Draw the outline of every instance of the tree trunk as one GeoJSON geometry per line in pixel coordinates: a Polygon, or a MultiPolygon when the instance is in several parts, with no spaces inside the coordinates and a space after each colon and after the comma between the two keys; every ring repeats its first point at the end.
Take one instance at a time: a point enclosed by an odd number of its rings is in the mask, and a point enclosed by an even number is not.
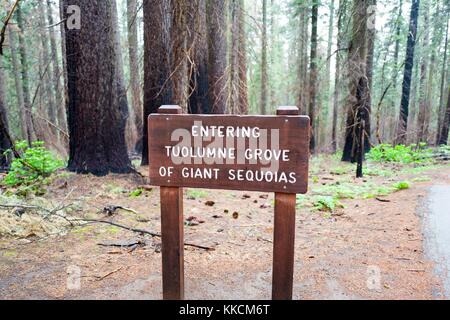
{"type": "Polygon", "coordinates": [[[12,67],[14,76],[16,97],[17,97],[18,109],[20,113],[21,137],[24,140],[28,141],[27,128],[27,112],[25,108],[24,102],[24,98],[20,64],[17,52],[17,41],[15,32],[13,32],[11,28],[8,28],[8,32],[9,46],[11,54],[12,67]]]}
{"type": "Polygon", "coordinates": [[[230,85],[229,94],[229,110],[231,114],[239,114],[239,50],[239,40],[240,36],[239,31],[239,22],[240,0],[231,0],[230,3],[231,29],[231,45],[229,57],[229,87],[230,85]]]}
{"type": "Polygon", "coordinates": [[[67,131],[67,115],[65,109],[65,104],[63,92],[61,82],[61,71],[59,63],[57,48],[55,32],[54,22],[52,4],[52,0],[47,0],[47,9],[48,25],[53,26],[50,30],[50,41],[51,55],[53,70],[53,80],[55,96],[55,100],[56,112],[58,121],[57,122],[60,128],[67,131]]]}
{"type": "Polygon", "coordinates": [[[5,77],[4,74],[2,62],[3,56],[0,56],[0,172],[4,171],[9,167],[10,161],[8,156],[4,155],[5,151],[11,148],[11,144],[9,132],[7,116],[6,109],[6,100],[4,82],[5,77]]]}
{"type": "Polygon", "coordinates": [[[240,0],[239,8],[238,21],[239,43],[238,67],[239,85],[239,108],[241,114],[248,114],[249,110],[248,93],[247,68],[247,49],[245,25],[244,6],[244,1],[240,0]]]}
{"type": "Polygon", "coordinates": [[[410,19],[410,24],[409,28],[406,55],[404,74],[402,89],[402,94],[400,110],[396,141],[397,144],[405,144],[407,140],[408,127],[409,105],[412,71],[414,64],[414,53],[416,44],[418,21],[418,17],[420,4],[420,0],[412,0],[410,19]]]}
{"type": "Polygon", "coordinates": [[[341,79],[341,63],[342,55],[341,50],[344,43],[345,32],[344,31],[345,17],[345,13],[347,9],[347,0],[340,0],[339,4],[338,21],[338,27],[337,50],[336,55],[335,78],[335,83],[333,103],[332,135],[332,151],[334,154],[337,150],[338,144],[338,118],[340,111],[340,101],[341,79]]]}
{"type": "Polygon", "coordinates": [[[137,4],[137,0],[127,0],[127,19],[128,41],[129,64],[130,72],[130,83],[132,107],[130,109],[130,120],[128,124],[129,128],[131,129],[132,143],[130,150],[141,151],[143,147],[137,145],[139,140],[142,141],[139,137],[143,129],[142,116],[141,89],[141,80],[139,67],[138,48],[138,22],[137,17],[138,11],[137,4]]]}
{"type": "Polygon", "coordinates": [[[148,139],[151,138],[157,139],[157,137],[148,137],[148,116],[152,113],[156,113],[160,106],[172,103],[172,83],[170,80],[171,69],[170,46],[170,37],[171,15],[170,0],[147,0],[143,2],[144,22],[144,109],[143,144],[142,165],[148,165],[148,139]]]}
{"type": "Polygon", "coordinates": [[[447,14],[447,21],[445,41],[444,50],[444,54],[443,63],[441,71],[440,96],[439,105],[438,118],[437,123],[437,127],[436,144],[438,145],[441,140],[442,122],[443,122],[445,105],[444,107],[445,91],[444,92],[446,75],[448,71],[447,67],[448,53],[448,37],[449,33],[450,15],[450,8],[447,14]]]}
{"type": "MultiPolygon", "coordinates": [[[[372,112],[372,103],[373,81],[374,59],[376,36],[376,26],[377,0],[369,0],[368,14],[372,16],[367,18],[372,18],[368,21],[367,40],[367,49],[366,66],[367,84],[368,82],[367,108],[366,112],[369,116],[372,112]]],[[[368,152],[370,150],[370,146],[371,128],[372,130],[371,122],[366,119],[365,126],[365,131],[369,134],[369,138],[370,139],[366,140],[365,152],[368,152]]]]}
{"type": "Polygon", "coordinates": [[[24,108],[26,111],[26,121],[27,135],[29,146],[31,144],[35,136],[35,129],[33,123],[33,118],[31,106],[30,92],[29,85],[28,64],[28,60],[25,40],[24,36],[24,32],[25,28],[20,3],[16,10],[17,21],[19,29],[19,51],[21,63],[22,85],[22,89],[24,100],[24,108]]]}
{"type": "Polygon", "coordinates": [[[425,1],[423,7],[425,9],[424,18],[424,36],[422,46],[422,54],[420,68],[419,103],[419,112],[417,122],[417,128],[418,130],[416,139],[417,143],[426,142],[426,138],[428,130],[428,125],[426,119],[426,113],[429,108],[427,92],[427,88],[429,59],[429,54],[428,56],[430,42],[429,39],[429,6],[427,1],[425,1]]]}
{"type": "Polygon", "coordinates": [[[308,49],[309,35],[308,31],[309,17],[309,5],[306,9],[302,6],[298,9],[300,10],[299,19],[299,42],[298,65],[298,80],[299,84],[298,91],[298,99],[297,103],[300,110],[300,113],[304,115],[308,114],[308,90],[309,86],[308,71],[308,49]]]}
{"type": "Polygon", "coordinates": [[[262,25],[261,48],[261,95],[260,100],[261,114],[263,115],[267,114],[268,94],[268,73],[267,50],[267,0],[262,0],[262,25]]]}
{"type": "MultiPolygon", "coordinates": [[[[60,23],[60,32],[62,41],[61,42],[62,64],[63,86],[63,92],[64,100],[63,98],[64,103],[61,107],[61,111],[64,115],[65,128],[67,129],[67,124],[68,112],[67,108],[68,92],[68,82],[67,69],[66,50],[65,31],[65,23],[60,23]]],[[[59,0],[59,9],[60,19],[62,22],[65,16],[64,11],[64,0],[59,0]]]]}
{"type": "Polygon", "coordinates": [[[207,29],[206,6],[206,0],[197,0],[198,4],[198,13],[194,19],[189,19],[193,24],[191,28],[196,31],[191,34],[191,42],[195,42],[195,47],[193,55],[195,66],[191,74],[190,86],[192,91],[189,98],[189,113],[194,114],[210,114],[210,104],[208,98],[209,83],[208,82],[208,44],[207,29]]]}
{"type": "Polygon", "coordinates": [[[209,63],[208,67],[209,77],[209,98],[211,109],[211,113],[216,114],[222,114],[227,113],[227,82],[227,49],[226,28],[225,11],[225,1],[221,0],[209,0],[207,3],[207,16],[208,32],[209,54],[209,63]]]}
{"type": "Polygon", "coordinates": [[[367,129],[367,124],[370,123],[369,88],[366,65],[367,57],[367,36],[368,28],[367,28],[369,0],[354,0],[353,5],[353,19],[352,38],[349,50],[349,82],[350,88],[348,102],[348,109],[345,138],[345,144],[343,154],[343,161],[360,162],[364,155],[360,153],[368,152],[370,145],[370,133],[367,129]]]}
{"type": "MultiPolygon", "coordinates": [[[[54,93],[52,89],[51,82],[51,77],[53,68],[52,67],[50,57],[48,41],[49,37],[46,24],[47,20],[47,16],[45,10],[45,4],[41,1],[38,2],[39,20],[39,35],[41,42],[41,46],[40,50],[41,58],[42,63],[40,65],[42,68],[41,81],[40,88],[41,92],[45,97],[43,108],[45,109],[41,111],[46,112],[49,120],[52,124],[57,125],[56,109],[55,102],[54,93]]],[[[57,132],[54,126],[48,125],[46,126],[52,134],[52,138],[57,137],[57,132]]]]}
{"type": "Polygon", "coordinates": [[[68,105],[69,116],[68,121],[70,137],[70,152],[68,169],[78,173],[91,173],[97,175],[104,175],[110,173],[127,173],[131,171],[131,165],[127,152],[125,137],[125,124],[118,82],[120,71],[117,66],[118,56],[114,31],[113,9],[115,9],[113,0],[64,0],[64,8],[68,5],[77,5],[83,9],[83,27],[79,30],[66,30],[66,44],[68,83],[69,94],[68,105]]]}
{"type": "Polygon", "coordinates": [[[310,91],[309,100],[309,116],[311,120],[311,134],[310,149],[313,154],[316,152],[316,131],[317,121],[316,117],[317,91],[318,77],[317,58],[318,36],[318,6],[319,8],[318,0],[313,0],[312,9],[311,22],[312,20],[311,42],[310,65],[310,72],[309,93],[310,91]]]}
{"type": "Polygon", "coordinates": [[[447,105],[443,123],[441,131],[439,145],[447,145],[448,143],[449,132],[450,122],[450,87],[449,85],[448,94],[447,105]]]}

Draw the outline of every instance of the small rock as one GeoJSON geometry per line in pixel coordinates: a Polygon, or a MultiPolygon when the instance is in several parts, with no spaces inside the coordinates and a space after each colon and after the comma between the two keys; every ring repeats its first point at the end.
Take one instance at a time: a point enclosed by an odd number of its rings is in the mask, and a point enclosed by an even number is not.
{"type": "Polygon", "coordinates": [[[209,201],[205,202],[205,205],[211,207],[212,207],[216,204],[215,203],[214,201],[209,201]]]}

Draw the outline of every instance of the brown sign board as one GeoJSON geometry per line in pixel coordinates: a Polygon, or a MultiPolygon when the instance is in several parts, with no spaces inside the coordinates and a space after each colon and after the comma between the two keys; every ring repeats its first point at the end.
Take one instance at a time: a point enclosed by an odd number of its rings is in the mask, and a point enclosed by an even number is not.
{"type": "Polygon", "coordinates": [[[308,117],[283,115],[275,116],[196,115],[166,114],[152,114],[149,118],[149,143],[150,183],[157,186],[237,190],[301,194],[307,193],[308,177],[310,121],[308,117]]]}

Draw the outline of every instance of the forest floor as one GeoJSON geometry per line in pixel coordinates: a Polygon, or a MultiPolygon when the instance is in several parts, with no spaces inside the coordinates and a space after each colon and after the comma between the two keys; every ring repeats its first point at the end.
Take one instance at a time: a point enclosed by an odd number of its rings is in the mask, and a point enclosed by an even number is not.
{"type": "MultiPolygon", "coordinates": [[[[336,157],[324,156],[313,160],[309,195],[298,197],[296,234],[294,299],[439,299],[445,297],[442,282],[434,272],[434,262],[428,260],[425,252],[422,219],[425,199],[431,185],[449,184],[450,168],[448,163],[423,166],[411,165],[369,164],[365,179],[353,179],[354,166],[340,163],[336,157]]],[[[68,228],[66,218],[77,217],[103,220],[160,233],[160,214],[159,189],[147,187],[145,179],[137,175],[111,175],[103,178],[62,173],[49,185],[46,195],[26,201],[36,207],[26,209],[0,210],[0,244],[0,299],[160,299],[162,295],[160,239],[143,236],[114,226],[96,223],[68,228]],[[61,209],[65,218],[60,221],[50,219],[35,221],[40,207],[61,209]],[[119,209],[108,215],[104,207],[121,206],[127,210],[119,209]],[[79,270],[81,277],[80,287],[73,275],[79,270]],[[21,229],[13,230],[10,224],[19,225],[22,220],[21,229]]],[[[271,285],[273,217],[273,195],[262,193],[185,189],[184,206],[186,222],[185,237],[187,242],[212,248],[208,250],[187,246],[185,250],[186,299],[271,299],[271,285]]],[[[17,203],[17,198],[2,197],[3,202],[17,203]]],[[[146,167],[140,171],[146,175],[146,167]]]]}

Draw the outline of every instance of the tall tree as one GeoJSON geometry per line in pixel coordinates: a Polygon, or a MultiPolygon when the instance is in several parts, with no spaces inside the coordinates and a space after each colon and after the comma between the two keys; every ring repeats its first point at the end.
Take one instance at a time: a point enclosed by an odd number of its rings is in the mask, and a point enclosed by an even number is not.
{"type": "Polygon", "coordinates": [[[226,24],[225,13],[225,1],[221,0],[209,0],[207,3],[207,19],[208,29],[209,59],[208,69],[209,77],[209,98],[211,110],[211,113],[218,114],[222,114],[227,112],[227,67],[227,59],[226,61],[227,51],[226,24]]]}
{"type": "Polygon", "coordinates": [[[336,55],[335,76],[335,84],[333,102],[332,130],[332,151],[334,154],[337,150],[338,145],[338,119],[340,111],[340,102],[341,80],[341,74],[342,68],[341,64],[342,58],[342,50],[344,45],[345,31],[345,16],[347,8],[347,0],[339,0],[338,21],[338,26],[337,49],[336,55]]]}
{"type": "Polygon", "coordinates": [[[12,28],[8,28],[8,35],[9,45],[11,56],[13,74],[14,76],[15,90],[18,107],[20,114],[21,138],[24,140],[28,141],[27,118],[29,114],[25,108],[24,99],[23,88],[21,74],[21,67],[18,55],[17,44],[16,32],[13,31],[12,28]]]}
{"type": "Polygon", "coordinates": [[[133,150],[137,147],[136,145],[139,136],[142,131],[142,118],[141,87],[141,81],[139,64],[138,53],[138,24],[137,15],[138,13],[137,0],[127,0],[127,19],[128,41],[129,66],[130,74],[131,104],[129,126],[132,132],[133,150]]]}
{"type": "Polygon", "coordinates": [[[171,11],[170,0],[147,0],[143,2],[144,24],[144,109],[143,144],[142,165],[148,165],[148,139],[158,137],[148,137],[148,123],[147,118],[152,113],[156,113],[160,106],[172,103],[172,85],[170,79],[171,70],[170,41],[171,11]]]}
{"type": "Polygon", "coordinates": [[[407,140],[409,108],[411,86],[412,72],[414,64],[414,55],[417,38],[418,16],[419,14],[420,0],[412,0],[408,37],[405,62],[404,75],[402,89],[402,93],[399,118],[396,141],[397,144],[405,144],[407,140]]]}
{"type": "Polygon", "coordinates": [[[68,84],[68,123],[70,135],[70,153],[68,169],[80,173],[90,173],[98,175],[103,175],[111,172],[118,173],[131,172],[131,164],[128,156],[125,138],[125,123],[118,90],[118,79],[117,52],[113,21],[113,12],[114,4],[112,0],[64,0],[65,9],[69,4],[83,8],[83,28],[71,30],[66,28],[66,45],[68,84]]]}
{"type": "Polygon", "coordinates": [[[449,132],[450,124],[450,84],[448,90],[448,94],[447,105],[443,123],[441,130],[440,136],[439,145],[447,145],[448,143],[449,132]]]}
{"type": "Polygon", "coordinates": [[[238,65],[239,89],[239,108],[241,114],[248,114],[249,110],[248,93],[247,70],[247,46],[245,25],[244,4],[244,0],[240,0],[239,8],[238,21],[239,45],[238,65]]]}
{"type": "Polygon", "coordinates": [[[59,60],[57,47],[56,32],[54,24],[53,11],[53,6],[51,0],[47,0],[47,11],[48,23],[51,27],[50,32],[50,48],[52,65],[53,69],[52,80],[54,86],[55,102],[57,118],[58,119],[57,123],[61,129],[66,130],[67,128],[67,116],[65,108],[64,93],[62,89],[61,80],[62,75],[59,60]]]}
{"type": "Polygon", "coordinates": [[[261,95],[260,100],[261,114],[263,115],[267,114],[268,96],[268,64],[267,51],[268,43],[267,45],[268,40],[267,35],[267,0],[262,0],[262,24],[261,47],[261,95]]]}
{"type": "Polygon", "coordinates": [[[11,143],[9,133],[8,123],[6,111],[6,99],[5,95],[4,78],[5,80],[2,62],[3,57],[0,55],[0,172],[5,169],[9,166],[9,158],[4,154],[6,150],[11,149],[11,143]]]}
{"type": "Polygon", "coordinates": [[[427,112],[429,108],[429,104],[427,88],[428,76],[428,71],[430,59],[429,54],[430,36],[429,13],[430,13],[429,2],[426,0],[423,1],[424,15],[424,23],[423,27],[424,33],[423,37],[422,46],[420,68],[419,103],[419,111],[417,121],[417,142],[426,142],[426,139],[428,131],[427,112]]]}
{"type": "Polygon", "coordinates": [[[33,122],[33,118],[31,102],[29,84],[28,63],[27,46],[25,40],[24,33],[25,27],[21,5],[20,3],[16,10],[17,18],[17,23],[19,30],[19,52],[21,64],[22,85],[22,89],[24,100],[24,108],[26,111],[26,118],[27,138],[30,145],[33,140],[35,136],[35,130],[33,122]]]}
{"type": "Polygon", "coordinates": [[[444,106],[445,98],[445,87],[446,75],[449,71],[447,64],[448,60],[448,46],[450,18],[450,5],[447,10],[446,18],[446,31],[444,49],[444,54],[441,71],[440,94],[439,106],[437,124],[437,129],[436,142],[437,146],[441,140],[441,134],[442,128],[445,109],[445,104],[444,106]]]}
{"type": "Polygon", "coordinates": [[[312,0],[311,23],[312,26],[311,31],[311,43],[310,64],[309,101],[309,116],[311,120],[311,135],[310,148],[312,153],[316,153],[316,131],[317,121],[316,117],[317,99],[318,70],[317,63],[318,34],[318,13],[319,5],[318,0],[312,0]]]}
{"type": "Polygon", "coordinates": [[[298,73],[297,78],[299,84],[298,89],[298,99],[297,101],[301,114],[308,114],[308,98],[309,92],[308,65],[308,53],[309,31],[308,33],[309,15],[310,9],[308,4],[302,3],[298,7],[299,13],[299,25],[298,44],[299,42],[298,51],[298,73]]]}
{"type": "Polygon", "coordinates": [[[364,155],[370,148],[370,131],[368,130],[370,121],[369,88],[366,63],[367,59],[368,8],[371,0],[354,0],[352,12],[353,16],[352,37],[348,52],[349,56],[349,86],[348,109],[346,125],[345,144],[343,154],[343,161],[358,162],[358,176],[362,175],[361,166],[364,155]]]}

